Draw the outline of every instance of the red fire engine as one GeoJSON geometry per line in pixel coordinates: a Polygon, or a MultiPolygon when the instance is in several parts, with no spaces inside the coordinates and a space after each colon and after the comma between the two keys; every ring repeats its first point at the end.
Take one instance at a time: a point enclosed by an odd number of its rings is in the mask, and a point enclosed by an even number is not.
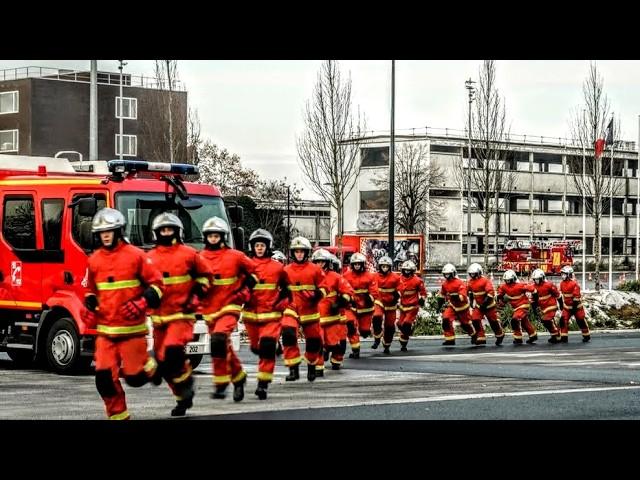
{"type": "Polygon", "coordinates": [[[510,268],[519,274],[529,274],[536,269],[542,269],[546,274],[553,275],[559,274],[562,267],[568,265],[573,265],[573,259],[574,253],[582,248],[580,240],[548,241],[510,240],[505,245],[501,262],[498,269],[503,271],[510,268]]]}
{"type": "MultiPolygon", "coordinates": [[[[58,373],[78,372],[91,364],[96,331],[85,327],[81,317],[87,278],[87,259],[96,244],[91,229],[92,219],[97,210],[106,206],[119,209],[127,220],[126,235],[131,243],[142,248],[150,248],[152,244],[151,222],[157,214],[167,211],[177,214],[184,224],[185,242],[198,249],[202,247],[201,224],[213,215],[228,219],[219,189],[209,185],[183,182],[183,175],[197,174],[197,167],[189,165],[116,160],[101,162],[104,173],[97,173],[85,164],[80,173],[65,159],[43,159],[3,155],[0,159],[0,204],[2,208],[2,225],[0,231],[0,351],[4,351],[17,363],[26,364],[36,361],[47,364],[58,373]]],[[[206,325],[197,322],[194,331],[194,341],[187,346],[193,364],[197,364],[209,349],[206,325]]],[[[235,225],[241,222],[242,212],[239,207],[227,209],[235,225]]]]}

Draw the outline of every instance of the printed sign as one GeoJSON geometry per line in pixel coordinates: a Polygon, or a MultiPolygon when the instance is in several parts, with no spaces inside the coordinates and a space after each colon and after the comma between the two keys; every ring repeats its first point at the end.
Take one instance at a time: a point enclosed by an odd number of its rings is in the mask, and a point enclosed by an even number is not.
{"type": "Polygon", "coordinates": [[[20,287],[22,284],[22,261],[13,261],[11,264],[11,278],[12,286],[20,287]]]}

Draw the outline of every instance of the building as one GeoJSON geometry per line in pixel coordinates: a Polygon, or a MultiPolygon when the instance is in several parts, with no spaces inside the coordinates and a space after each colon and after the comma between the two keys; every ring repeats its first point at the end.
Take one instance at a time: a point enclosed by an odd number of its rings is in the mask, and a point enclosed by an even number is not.
{"type": "MultiPolygon", "coordinates": [[[[53,157],[59,151],[73,151],[81,153],[84,159],[89,159],[90,115],[90,72],[33,67],[0,70],[0,154],[11,154],[53,157]]],[[[158,134],[162,127],[158,123],[166,109],[162,108],[168,97],[168,91],[159,89],[151,78],[126,74],[122,75],[123,99],[120,103],[120,73],[98,72],[97,77],[98,143],[98,161],[119,158],[119,123],[121,114],[123,119],[123,158],[156,161],[168,161],[160,144],[167,135],[158,134]]],[[[180,90],[171,92],[174,116],[176,144],[182,145],[186,159],[187,92],[180,90]]]]}
{"type": "MultiPolygon", "coordinates": [[[[505,163],[507,169],[514,172],[515,181],[509,193],[500,192],[497,204],[497,213],[490,221],[490,243],[484,244],[484,221],[475,205],[474,192],[471,193],[472,201],[470,242],[471,246],[471,262],[483,262],[485,249],[490,253],[490,264],[497,260],[494,238],[497,231],[499,255],[506,240],[581,240],[583,231],[582,222],[582,199],[572,177],[577,174],[575,165],[582,162],[582,149],[573,145],[569,139],[511,135],[503,147],[507,152],[505,163]]],[[[467,218],[466,193],[463,197],[455,173],[456,166],[467,165],[468,154],[466,132],[449,130],[437,130],[429,128],[425,134],[395,136],[396,153],[405,142],[423,142],[429,147],[426,162],[442,167],[446,179],[441,186],[430,190],[430,198],[442,202],[443,208],[438,224],[429,227],[425,233],[428,237],[426,255],[429,268],[434,268],[448,262],[466,266],[467,232],[467,218]]],[[[386,233],[385,221],[388,207],[388,191],[379,189],[372,180],[388,176],[389,152],[389,135],[366,137],[360,147],[360,163],[355,187],[345,199],[345,233],[368,234],[375,232],[386,233]]],[[[638,153],[634,142],[623,142],[614,153],[613,176],[617,191],[613,198],[613,248],[615,264],[635,263],[638,172],[638,153]]],[[[609,215],[608,202],[601,220],[601,249],[603,260],[607,259],[609,248],[609,215]]],[[[587,212],[586,229],[586,251],[588,263],[593,261],[594,218],[587,212]]],[[[608,150],[603,158],[606,163],[610,158],[608,150]]]]}
{"type": "MultiPolygon", "coordinates": [[[[282,220],[285,230],[289,220],[291,227],[291,238],[298,236],[303,236],[309,240],[313,246],[326,246],[331,245],[331,218],[330,207],[327,201],[320,200],[298,200],[290,204],[289,216],[287,213],[287,206],[286,201],[270,201],[268,207],[270,209],[276,208],[282,216],[282,220]]],[[[260,201],[255,205],[258,211],[261,207],[260,201]]]]}

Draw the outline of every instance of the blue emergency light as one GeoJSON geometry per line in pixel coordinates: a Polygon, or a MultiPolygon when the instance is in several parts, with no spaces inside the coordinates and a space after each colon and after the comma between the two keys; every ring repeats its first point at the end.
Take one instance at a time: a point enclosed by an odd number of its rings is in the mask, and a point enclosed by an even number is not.
{"type": "Polygon", "coordinates": [[[200,174],[197,166],[186,164],[177,164],[131,160],[110,160],[108,163],[108,168],[110,172],[118,174],[119,173],[144,172],[154,172],[171,174],[194,175],[200,174]]]}

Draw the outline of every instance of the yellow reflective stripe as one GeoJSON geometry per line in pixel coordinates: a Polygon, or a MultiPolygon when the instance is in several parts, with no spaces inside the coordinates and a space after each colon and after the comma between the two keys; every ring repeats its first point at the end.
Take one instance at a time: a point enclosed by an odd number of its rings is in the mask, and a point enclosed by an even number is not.
{"type": "Polygon", "coordinates": [[[228,384],[231,380],[231,375],[224,375],[220,376],[214,375],[213,379],[213,383],[216,384],[228,384]]]}
{"type": "Polygon", "coordinates": [[[154,290],[155,290],[157,294],[160,299],[162,298],[163,294],[162,290],[158,286],[154,285],[149,286],[154,290]]]}
{"type": "Polygon", "coordinates": [[[381,288],[378,290],[382,293],[392,293],[397,289],[393,288],[381,288]]]}
{"type": "Polygon", "coordinates": [[[209,322],[215,319],[225,313],[230,312],[236,312],[240,313],[242,309],[242,306],[234,304],[230,304],[217,311],[212,313],[203,315],[205,321],[209,322]]]}
{"type": "Polygon", "coordinates": [[[340,296],[348,302],[352,301],[351,300],[351,296],[345,293],[340,296]]]}
{"type": "Polygon", "coordinates": [[[256,376],[257,379],[263,381],[272,381],[273,379],[273,373],[265,372],[258,372],[256,376]]]}
{"type": "Polygon", "coordinates": [[[129,414],[127,410],[117,414],[112,415],[108,418],[111,420],[127,420],[125,419],[129,418],[129,414]]]}
{"type": "Polygon", "coordinates": [[[326,294],[325,298],[329,298],[336,297],[337,295],[337,291],[332,291],[328,294],[326,294]]]}
{"type": "Polygon", "coordinates": [[[316,290],[316,286],[314,285],[289,285],[288,288],[291,291],[312,291],[316,290]]]}
{"type": "Polygon", "coordinates": [[[283,311],[283,315],[285,315],[290,316],[294,318],[298,318],[298,315],[294,310],[287,308],[283,311]]]}
{"type": "Polygon", "coordinates": [[[544,309],[542,312],[545,313],[549,311],[553,311],[557,310],[557,306],[555,305],[551,306],[550,306],[544,309]]]}
{"type": "Polygon", "coordinates": [[[117,326],[97,325],[97,332],[111,335],[126,334],[136,333],[147,332],[148,328],[146,323],[136,325],[128,326],[117,326]]]}
{"type": "Polygon", "coordinates": [[[245,371],[243,369],[242,371],[232,378],[231,381],[232,383],[236,383],[242,380],[247,377],[247,375],[245,371]]]}
{"type": "Polygon", "coordinates": [[[340,320],[340,316],[339,314],[337,315],[330,316],[324,317],[320,316],[320,322],[321,324],[335,322],[340,320]]]}
{"type": "Polygon", "coordinates": [[[406,311],[410,311],[418,308],[418,305],[410,306],[404,306],[400,305],[400,310],[406,312],[406,311]]]}
{"type": "Polygon", "coordinates": [[[522,298],[524,295],[525,294],[521,294],[516,296],[510,296],[506,294],[504,296],[506,299],[513,300],[522,298]]]}
{"type": "Polygon", "coordinates": [[[563,297],[568,298],[573,298],[573,294],[567,294],[563,293],[563,295],[562,293],[563,297]]]}
{"type": "Polygon", "coordinates": [[[208,286],[210,285],[209,279],[206,277],[198,277],[194,280],[198,283],[208,286]]]}
{"type": "Polygon", "coordinates": [[[195,320],[195,314],[191,314],[179,312],[174,314],[166,315],[151,315],[150,317],[153,323],[157,324],[161,324],[165,322],[169,322],[175,320],[179,320],[183,319],[188,320],[195,320]]]}
{"type": "Polygon", "coordinates": [[[163,284],[166,285],[172,285],[190,282],[193,278],[189,275],[182,275],[184,276],[163,277],[163,284]]]}
{"type": "Polygon", "coordinates": [[[17,301],[7,300],[0,300],[0,306],[15,307],[22,307],[40,309],[42,308],[42,303],[38,302],[17,301]]]}
{"type": "Polygon", "coordinates": [[[350,344],[353,350],[354,349],[359,349],[361,345],[359,341],[355,343],[352,343],[350,344]]]}
{"type": "Polygon", "coordinates": [[[377,300],[373,303],[376,305],[381,306],[379,307],[384,308],[384,304],[379,300],[377,300]]]}
{"type": "Polygon", "coordinates": [[[153,357],[149,357],[145,364],[143,368],[145,372],[149,373],[155,371],[157,367],[157,363],[155,359],[153,357]]]}
{"type": "Polygon", "coordinates": [[[472,291],[471,293],[475,294],[473,295],[479,295],[477,296],[484,295],[487,293],[484,291],[472,291]]]}
{"type": "Polygon", "coordinates": [[[299,318],[300,322],[308,322],[316,320],[319,320],[320,316],[319,313],[313,313],[315,314],[301,315],[299,318]]]}
{"type": "Polygon", "coordinates": [[[368,293],[368,289],[357,289],[353,291],[355,292],[353,293],[359,294],[363,294],[368,293]]]}
{"type": "Polygon", "coordinates": [[[403,295],[407,296],[412,295],[416,293],[416,290],[407,290],[403,292],[403,295]]]}
{"type": "Polygon", "coordinates": [[[101,282],[96,284],[97,290],[115,290],[120,289],[137,287],[141,285],[140,281],[137,279],[132,280],[125,280],[113,282],[101,282]]]}
{"type": "Polygon", "coordinates": [[[83,180],[75,179],[43,179],[41,180],[4,180],[0,181],[0,185],[14,186],[45,185],[98,185],[102,184],[102,179],[97,180],[87,179],[83,180]]]}
{"type": "Polygon", "coordinates": [[[521,309],[528,309],[530,308],[530,304],[527,303],[519,306],[514,309],[514,311],[521,309]]]}
{"type": "Polygon", "coordinates": [[[453,310],[457,312],[463,311],[469,308],[469,304],[467,303],[465,303],[465,304],[459,307],[454,306],[452,305],[453,310]]]}
{"type": "Polygon", "coordinates": [[[550,298],[551,296],[551,294],[546,295],[541,297],[540,296],[538,300],[545,300],[550,298]]]}
{"type": "Polygon", "coordinates": [[[274,290],[277,288],[277,284],[273,283],[259,283],[255,285],[253,289],[256,290],[274,290]]]}
{"type": "Polygon", "coordinates": [[[181,383],[189,378],[189,377],[192,373],[192,369],[190,364],[185,372],[185,373],[178,377],[172,379],[172,382],[175,384],[181,383]]]}
{"type": "Polygon", "coordinates": [[[261,320],[278,319],[282,317],[282,312],[271,312],[261,313],[249,312],[245,311],[242,313],[243,319],[252,320],[261,320]]]}
{"type": "Polygon", "coordinates": [[[397,310],[397,306],[385,306],[384,309],[386,311],[390,311],[397,310]]]}
{"type": "Polygon", "coordinates": [[[233,277],[229,278],[213,279],[213,285],[221,286],[222,285],[231,285],[237,281],[239,277],[233,277]]]}
{"type": "Polygon", "coordinates": [[[445,334],[444,339],[447,340],[455,340],[455,336],[446,336],[445,334]]]}
{"type": "Polygon", "coordinates": [[[284,359],[284,362],[286,366],[292,366],[300,364],[302,360],[302,357],[300,356],[297,357],[289,359],[284,359]]]}
{"type": "Polygon", "coordinates": [[[333,364],[338,365],[342,365],[343,362],[340,360],[335,359],[332,354],[330,359],[330,363],[333,364]]]}
{"type": "Polygon", "coordinates": [[[367,313],[372,312],[374,311],[374,307],[369,307],[371,308],[357,309],[356,308],[356,313],[360,314],[361,313],[367,313]]]}

